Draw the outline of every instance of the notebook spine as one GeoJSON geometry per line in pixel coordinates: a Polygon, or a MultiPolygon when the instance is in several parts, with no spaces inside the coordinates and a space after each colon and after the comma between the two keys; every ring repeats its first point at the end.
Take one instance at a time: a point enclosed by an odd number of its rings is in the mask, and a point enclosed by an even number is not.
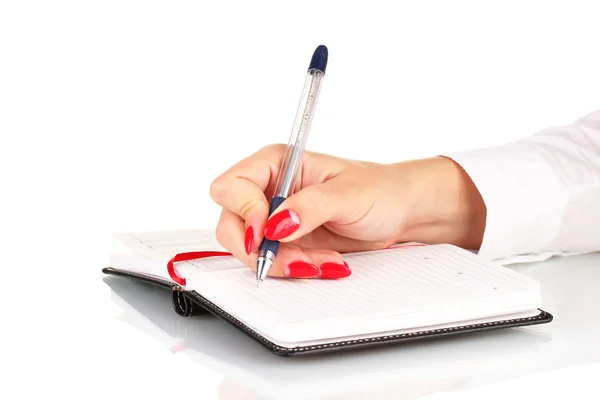
{"type": "Polygon", "coordinates": [[[193,301],[186,293],[182,288],[173,287],[172,294],[172,302],[173,308],[178,315],[184,317],[188,317],[193,316],[211,314],[208,310],[197,302],[193,301]]]}

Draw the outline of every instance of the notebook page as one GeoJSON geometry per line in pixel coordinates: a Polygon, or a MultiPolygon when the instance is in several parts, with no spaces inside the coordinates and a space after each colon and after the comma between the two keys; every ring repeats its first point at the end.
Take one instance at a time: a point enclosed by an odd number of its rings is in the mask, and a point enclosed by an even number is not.
{"type": "MultiPolygon", "coordinates": [[[[436,245],[351,254],[344,257],[353,271],[351,277],[340,280],[317,280],[267,279],[257,290],[254,275],[250,269],[219,272],[206,278],[196,279],[192,276],[188,279],[188,288],[195,290],[239,319],[273,337],[288,341],[321,339],[324,334],[332,337],[356,335],[482,318],[532,310],[539,306],[540,294],[537,282],[499,265],[486,262],[470,252],[448,245],[436,245]]],[[[203,263],[222,262],[217,258],[203,263]]]]}
{"type": "Polygon", "coordinates": [[[178,253],[207,250],[224,251],[228,251],[220,245],[216,239],[214,231],[210,230],[193,230],[177,230],[145,232],[123,233],[114,235],[115,239],[136,253],[150,258],[169,259],[178,253]]]}
{"type": "MultiPolygon", "coordinates": [[[[214,230],[193,230],[178,230],[145,232],[123,233],[114,235],[115,239],[131,250],[131,252],[112,256],[113,262],[119,263],[119,267],[146,273],[170,279],[166,273],[166,263],[174,256],[179,253],[198,251],[228,251],[216,241],[214,230]]],[[[176,268],[179,274],[183,276],[196,272],[207,272],[218,270],[245,267],[230,256],[218,263],[211,263],[205,264],[195,260],[177,263],[176,268]]]]}

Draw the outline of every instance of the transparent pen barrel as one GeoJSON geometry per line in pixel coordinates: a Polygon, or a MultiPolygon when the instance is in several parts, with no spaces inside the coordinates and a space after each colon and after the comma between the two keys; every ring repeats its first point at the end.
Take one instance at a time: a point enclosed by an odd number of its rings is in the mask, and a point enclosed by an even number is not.
{"type": "Polygon", "coordinates": [[[309,70],[307,74],[305,82],[288,145],[280,171],[275,193],[275,197],[282,197],[286,198],[292,195],[294,191],[295,185],[302,162],[302,157],[309,133],[324,75],[323,71],[315,70],[309,70]]]}

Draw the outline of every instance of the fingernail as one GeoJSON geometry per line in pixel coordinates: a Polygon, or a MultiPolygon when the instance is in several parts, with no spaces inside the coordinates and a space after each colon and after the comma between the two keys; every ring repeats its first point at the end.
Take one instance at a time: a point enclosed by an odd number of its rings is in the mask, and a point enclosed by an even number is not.
{"type": "Polygon", "coordinates": [[[245,236],[245,248],[247,255],[250,255],[253,249],[254,243],[254,232],[253,228],[250,224],[246,229],[245,236]]]}
{"type": "Polygon", "coordinates": [[[264,235],[270,240],[279,240],[290,235],[298,229],[300,225],[300,219],[297,213],[292,210],[284,210],[272,216],[271,216],[265,226],[264,235]]]}
{"type": "Polygon", "coordinates": [[[285,267],[283,271],[285,276],[296,278],[304,278],[318,276],[319,270],[315,265],[302,261],[296,261],[289,264],[285,267]]]}
{"type": "Polygon", "coordinates": [[[352,273],[347,263],[345,262],[342,264],[330,262],[322,264],[319,268],[321,272],[321,279],[336,279],[348,277],[352,273]]]}

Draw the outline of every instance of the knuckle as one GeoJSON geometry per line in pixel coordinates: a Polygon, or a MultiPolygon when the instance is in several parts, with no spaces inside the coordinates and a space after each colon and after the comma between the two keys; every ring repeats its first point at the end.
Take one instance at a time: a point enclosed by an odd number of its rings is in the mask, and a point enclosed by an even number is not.
{"type": "Polygon", "coordinates": [[[265,146],[258,152],[265,154],[284,154],[285,150],[287,146],[285,144],[277,143],[273,143],[265,146]]]}
{"type": "Polygon", "coordinates": [[[213,180],[210,186],[210,195],[213,200],[214,201],[220,204],[227,190],[227,178],[222,175],[213,180]]]}
{"type": "Polygon", "coordinates": [[[248,215],[249,215],[254,208],[259,205],[259,201],[255,199],[250,199],[242,203],[239,209],[238,214],[242,219],[247,220],[248,215]]]}

